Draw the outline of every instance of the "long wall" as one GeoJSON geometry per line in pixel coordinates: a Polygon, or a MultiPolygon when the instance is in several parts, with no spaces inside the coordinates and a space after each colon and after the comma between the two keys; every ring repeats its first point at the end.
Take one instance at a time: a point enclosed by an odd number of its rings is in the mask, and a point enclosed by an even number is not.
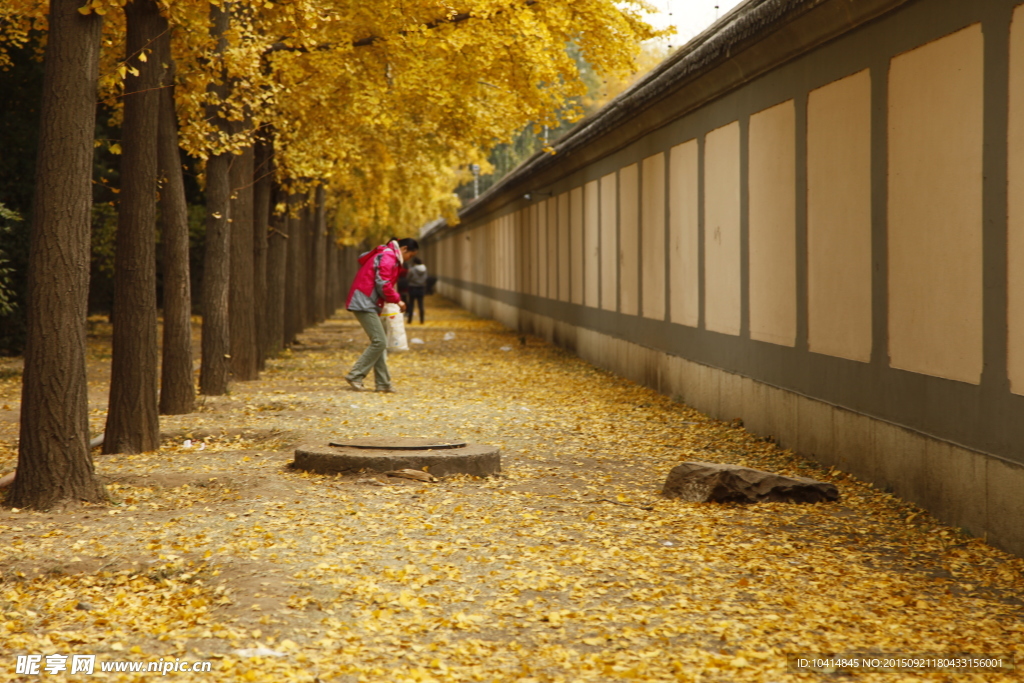
{"type": "Polygon", "coordinates": [[[436,229],[423,241],[443,293],[514,328],[545,335],[595,363],[673,395],[721,419],[742,418],[750,431],[776,437],[782,445],[857,474],[1008,550],[1024,555],[1024,5],[1017,0],[753,0],[739,7],[608,110],[576,128],[553,154],[535,158],[464,211],[460,225],[436,229]]]}

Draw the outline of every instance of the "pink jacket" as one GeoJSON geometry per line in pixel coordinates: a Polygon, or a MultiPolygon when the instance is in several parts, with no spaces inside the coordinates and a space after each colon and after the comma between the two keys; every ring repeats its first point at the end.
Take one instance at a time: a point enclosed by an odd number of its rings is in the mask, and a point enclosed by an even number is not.
{"type": "Polygon", "coordinates": [[[370,303],[378,307],[382,306],[385,302],[398,303],[402,300],[395,288],[402,262],[401,252],[397,242],[393,241],[362,254],[359,259],[360,268],[355,277],[346,302],[346,309],[351,310],[368,310],[370,303]]]}

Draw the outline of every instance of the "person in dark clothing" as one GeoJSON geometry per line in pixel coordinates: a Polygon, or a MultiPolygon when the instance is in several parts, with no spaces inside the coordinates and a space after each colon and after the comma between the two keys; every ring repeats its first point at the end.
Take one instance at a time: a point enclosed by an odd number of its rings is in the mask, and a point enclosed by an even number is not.
{"type": "Polygon", "coordinates": [[[420,323],[424,324],[424,299],[428,276],[427,268],[417,256],[412,259],[412,266],[409,268],[407,276],[408,290],[408,301],[405,313],[410,324],[413,322],[413,312],[416,304],[418,301],[419,309],[420,323]]]}

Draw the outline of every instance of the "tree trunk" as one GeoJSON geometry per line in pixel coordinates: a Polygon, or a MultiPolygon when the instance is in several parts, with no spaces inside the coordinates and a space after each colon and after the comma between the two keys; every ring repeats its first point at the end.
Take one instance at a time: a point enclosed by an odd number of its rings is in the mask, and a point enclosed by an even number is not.
{"type": "Polygon", "coordinates": [[[257,354],[257,367],[260,371],[264,370],[269,340],[267,320],[267,254],[273,184],[271,148],[269,140],[261,136],[255,148],[253,234],[254,295],[257,354]]]}
{"type": "Polygon", "coordinates": [[[314,192],[308,200],[307,210],[303,212],[304,222],[303,238],[304,242],[304,272],[306,276],[304,284],[304,329],[311,327],[317,323],[316,312],[316,287],[317,281],[316,256],[319,244],[317,222],[319,192],[314,192]]]}
{"type": "Polygon", "coordinates": [[[367,245],[364,244],[358,247],[345,246],[341,251],[341,276],[343,291],[342,305],[344,305],[350,287],[358,271],[358,255],[367,249],[367,245]]]}
{"type": "Polygon", "coordinates": [[[235,380],[246,381],[258,379],[254,291],[253,190],[254,154],[250,145],[239,155],[233,155],[230,174],[232,192],[231,207],[231,245],[229,299],[229,317],[231,368],[235,380]]]}
{"type": "Polygon", "coordinates": [[[316,226],[317,208],[317,195],[315,191],[310,196],[308,209],[304,216],[304,243],[305,269],[306,277],[304,285],[305,303],[305,320],[304,328],[308,328],[316,324],[316,304],[315,300],[316,282],[316,254],[318,243],[316,226]]]}
{"type": "Polygon", "coordinates": [[[200,391],[203,395],[224,395],[228,390],[230,352],[228,309],[229,301],[230,247],[230,189],[229,176],[230,154],[212,155],[207,163],[206,176],[206,200],[207,210],[202,293],[203,323],[202,321],[200,391]]]}
{"type": "Polygon", "coordinates": [[[166,20],[162,19],[163,31],[154,44],[158,60],[168,65],[160,95],[158,146],[159,175],[162,180],[160,195],[160,221],[163,244],[164,321],[159,412],[166,415],[191,413],[194,409],[195,397],[191,336],[191,298],[189,252],[189,230],[187,208],[178,139],[178,130],[174,99],[174,67],[170,49],[170,32],[166,20]]]}
{"type": "Polygon", "coordinates": [[[285,323],[285,344],[292,344],[304,326],[303,286],[305,275],[303,253],[303,210],[296,209],[301,197],[293,194],[289,196],[288,231],[286,278],[285,323]]]}
{"type": "MultiPolygon", "coordinates": [[[[200,394],[208,395],[222,395],[228,392],[230,350],[228,313],[230,264],[230,184],[229,179],[230,153],[211,155],[207,162],[206,175],[206,229],[204,259],[204,271],[201,298],[203,316],[201,346],[200,394]]],[[[211,34],[218,39],[217,50],[222,53],[226,48],[225,34],[229,24],[229,12],[226,6],[211,5],[211,34]]],[[[225,123],[215,105],[211,105],[206,113],[223,127],[225,123]]],[[[209,88],[223,98],[225,94],[224,86],[215,84],[209,88]]]]}
{"type": "MultiPolygon", "coordinates": [[[[266,317],[267,336],[266,357],[275,357],[285,346],[285,324],[286,276],[289,237],[287,237],[288,223],[287,213],[279,214],[275,212],[271,215],[272,229],[268,237],[266,317]]],[[[275,191],[275,204],[287,204],[287,193],[278,186],[275,191]]]]}
{"type": "Polygon", "coordinates": [[[16,477],[6,501],[11,506],[44,509],[65,498],[98,502],[106,498],[103,487],[96,479],[88,445],[88,403],[85,361],[86,349],[86,321],[90,258],[93,145],[95,130],[96,93],[102,19],[94,14],[80,15],[78,0],[51,0],[30,240],[27,301],[27,345],[24,360],[18,468],[16,477]]]}
{"type": "Polygon", "coordinates": [[[324,288],[325,316],[325,320],[331,317],[335,309],[335,290],[336,284],[335,279],[336,275],[335,266],[335,249],[331,227],[326,227],[324,238],[325,266],[324,288]]]}
{"type": "Polygon", "coordinates": [[[156,271],[157,138],[160,96],[159,89],[163,76],[163,64],[152,55],[152,43],[160,35],[162,22],[155,0],[134,0],[125,6],[127,27],[126,50],[128,64],[138,70],[139,76],[126,76],[122,132],[121,189],[115,252],[112,359],[109,404],[103,453],[136,453],[154,450],[159,446],[156,271]]]}
{"type": "Polygon", "coordinates": [[[313,247],[312,251],[314,276],[312,301],[314,306],[313,317],[316,323],[323,322],[327,316],[327,302],[326,297],[327,273],[326,210],[325,206],[326,198],[326,193],[323,185],[318,185],[316,192],[316,205],[313,228],[313,247]]]}

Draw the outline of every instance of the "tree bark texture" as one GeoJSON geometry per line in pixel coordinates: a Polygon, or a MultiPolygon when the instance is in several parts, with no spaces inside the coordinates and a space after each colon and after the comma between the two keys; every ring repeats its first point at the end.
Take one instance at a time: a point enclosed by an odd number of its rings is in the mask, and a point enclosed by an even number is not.
{"type": "Polygon", "coordinates": [[[257,368],[260,372],[265,369],[266,355],[269,344],[269,332],[267,322],[267,254],[273,184],[271,148],[269,142],[261,137],[256,144],[254,164],[253,219],[253,231],[254,305],[257,351],[257,368]]]}
{"type": "Polygon", "coordinates": [[[304,286],[305,278],[303,244],[304,223],[303,218],[305,210],[298,208],[302,198],[297,195],[290,195],[289,200],[288,229],[288,255],[286,269],[285,330],[285,344],[292,344],[304,326],[304,286]]]}
{"type": "Polygon", "coordinates": [[[156,269],[157,136],[163,64],[151,54],[153,41],[160,35],[163,24],[155,0],[133,0],[125,6],[127,27],[126,60],[139,74],[126,76],[122,133],[121,188],[115,251],[112,360],[109,403],[103,453],[136,453],[154,450],[159,446],[156,269]]]}
{"type": "MultiPolygon", "coordinates": [[[[202,316],[200,393],[206,395],[222,395],[228,392],[230,361],[229,319],[228,315],[230,264],[230,182],[229,177],[230,153],[214,154],[207,161],[205,194],[207,207],[203,281],[201,294],[202,316]]],[[[211,33],[218,41],[217,50],[222,53],[226,48],[225,34],[229,24],[229,8],[210,5],[211,33]]],[[[227,126],[216,106],[209,106],[207,114],[223,128],[227,126]]],[[[209,89],[223,98],[226,94],[223,85],[213,84],[209,89]]]]}
{"type": "MultiPolygon", "coordinates": [[[[267,331],[266,348],[265,353],[267,358],[276,356],[285,346],[285,326],[286,274],[288,255],[288,222],[287,213],[275,213],[271,215],[271,231],[268,236],[267,269],[266,322],[267,331]]],[[[274,193],[275,205],[287,204],[287,194],[278,186],[274,193]]]]}
{"type": "Polygon", "coordinates": [[[230,248],[230,191],[229,174],[230,154],[221,154],[210,157],[207,163],[206,176],[206,201],[207,207],[204,261],[204,273],[201,296],[203,312],[201,351],[200,393],[207,395],[222,395],[228,392],[230,361],[230,345],[228,312],[229,302],[230,248]]]}
{"type": "Polygon", "coordinates": [[[324,237],[325,266],[324,291],[325,313],[325,319],[329,319],[333,314],[336,308],[335,303],[336,274],[335,248],[332,231],[328,225],[324,237]]]}
{"type": "Polygon", "coordinates": [[[325,204],[326,200],[326,193],[323,185],[318,185],[315,195],[316,203],[313,223],[311,256],[313,260],[312,267],[313,274],[311,303],[313,307],[312,317],[315,323],[323,322],[327,316],[326,286],[327,282],[327,260],[326,239],[327,233],[325,204]]]}
{"type": "Polygon", "coordinates": [[[11,506],[45,509],[64,498],[97,502],[106,498],[103,486],[97,481],[89,451],[88,402],[85,360],[87,300],[90,262],[93,144],[95,132],[96,93],[102,21],[98,15],[80,15],[78,0],[51,0],[30,240],[27,301],[27,344],[24,361],[18,468],[16,477],[6,501],[11,506]]]}
{"type": "Polygon", "coordinates": [[[340,306],[344,306],[348,291],[358,271],[358,256],[367,249],[366,245],[356,247],[347,246],[341,249],[340,260],[341,265],[340,270],[340,277],[342,284],[342,297],[340,306]]]}
{"type": "Polygon", "coordinates": [[[309,327],[312,323],[310,295],[313,273],[310,250],[311,228],[311,216],[313,212],[313,197],[308,195],[304,199],[305,203],[300,215],[300,224],[298,233],[301,244],[299,260],[299,272],[301,273],[299,285],[300,297],[299,303],[300,313],[300,331],[309,327]]]}
{"type": "Polygon", "coordinates": [[[160,92],[158,147],[159,176],[162,182],[160,193],[160,223],[163,242],[163,339],[159,412],[166,415],[191,413],[195,406],[191,333],[191,298],[189,252],[189,230],[186,200],[178,138],[178,130],[174,99],[174,69],[170,49],[170,32],[166,20],[162,18],[164,29],[154,44],[159,62],[169,65],[160,92]]]}
{"type": "Polygon", "coordinates": [[[302,265],[302,273],[306,276],[301,280],[302,294],[300,305],[302,311],[303,331],[316,323],[313,314],[314,308],[312,297],[315,281],[313,252],[315,248],[315,193],[311,193],[304,198],[306,202],[302,214],[302,227],[301,231],[302,247],[301,253],[302,265]]]}
{"type": "Polygon", "coordinates": [[[347,248],[343,247],[335,247],[335,293],[334,310],[335,312],[344,307],[347,294],[350,282],[347,278],[346,263],[348,252],[347,248]]]}
{"type": "Polygon", "coordinates": [[[229,318],[231,367],[234,380],[247,381],[257,379],[257,351],[254,290],[253,186],[254,170],[254,150],[249,146],[239,155],[233,155],[230,173],[232,191],[230,224],[231,234],[230,280],[229,289],[229,318]]]}

